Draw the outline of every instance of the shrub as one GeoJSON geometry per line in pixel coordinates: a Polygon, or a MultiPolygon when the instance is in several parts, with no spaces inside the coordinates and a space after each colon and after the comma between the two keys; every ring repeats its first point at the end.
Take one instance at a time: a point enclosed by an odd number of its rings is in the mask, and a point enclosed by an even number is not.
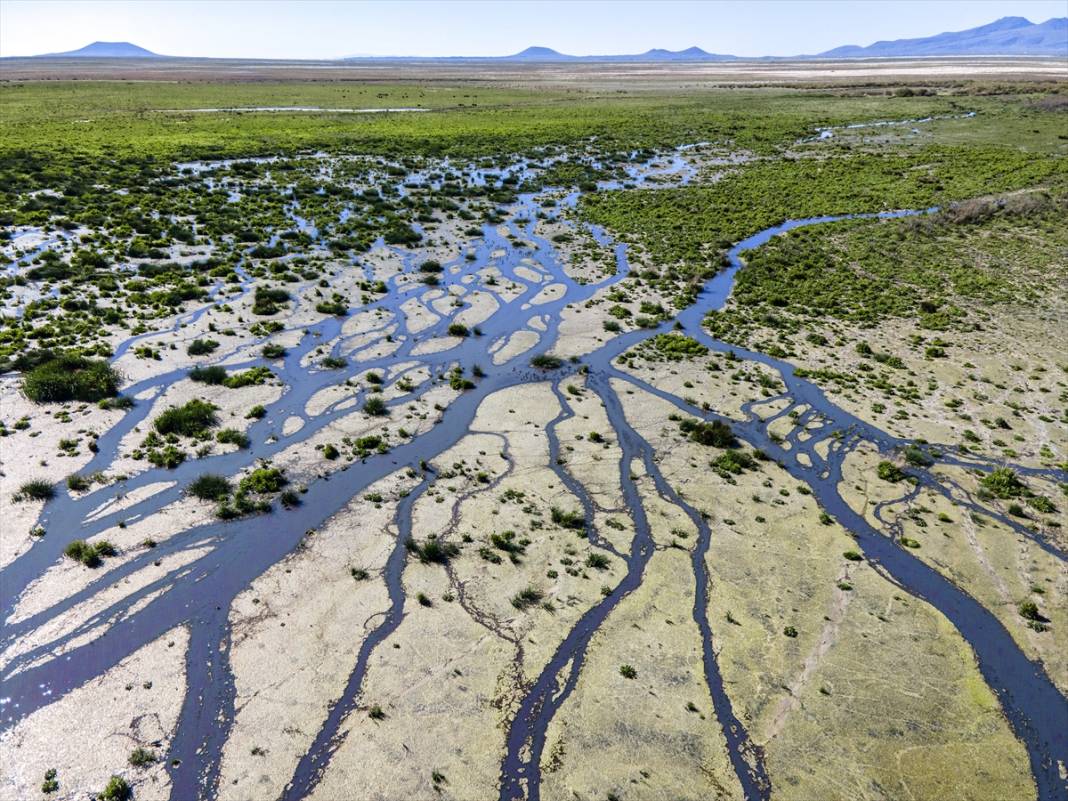
{"type": "Polygon", "coordinates": [[[226,378],[223,383],[227,388],[234,389],[252,385],[261,385],[269,378],[274,377],[272,371],[268,367],[259,366],[237,373],[226,378]]]}
{"type": "Polygon", "coordinates": [[[621,676],[627,679],[635,679],[638,674],[636,669],[632,666],[628,664],[624,664],[619,667],[619,672],[621,676]]]}
{"type": "Polygon", "coordinates": [[[132,792],[131,788],[127,781],[118,775],[112,775],[104,789],[98,796],[99,801],[127,801],[131,798],[132,792]]]}
{"type": "Polygon", "coordinates": [[[239,487],[242,492],[250,492],[260,494],[266,494],[278,492],[288,483],[282,471],[277,468],[265,468],[257,469],[240,480],[239,487]]]}
{"type": "Polygon", "coordinates": [[[257,287],[254,297],[254,304],[252,308],[252,314],[265,316],[277,313],[279,309],[279,304],[284,303],[290,300],[290,296],[284,289],[276,288],[274,289],[262,287],[257,287]]]}
{"type": "Polygon", "coordinates": [[[372,416],[383,416],[389,413],[385,402],[381,396],[377,395],[373,395],[368,397],[364,404],[363,411],[372,416]]]}
{"type": "Polygon", "coordinates": [[[530,359],[531,366],[540,369],[549,370],[556,369],[562,366],[563,362],[557,357],[544,354],[539,354],[530,359]]]}
{"type": "Polygon", "coordinates": [[[783,634],[788,637],[792,638],[796,638],[798,635],[798,631],[793,625],[789,625],[784,627],[783,634]]]}
{"type": "Polygon", "coordinates": [[[450,336],[465,337],[469,335],[469,328],[461,323],[451,323],[448,328],[448,332],[450,336]]]}
{"type": "Polygon", "coordinates": [[[227,496],[231,490],[230,482],[225,477],[214,474],[203,474],[189,484],[188,493],[201,500],[217,501],[227,496]]]}
{"type": "Polygon", "coordinates": [[[540,602],[544,596],[542,591],[532,586],[528,586],[513,597],[511,603],[516,609],[523,610],[540,602]]]}
{"type": "Polygon", "coordinates": [[[915,445],[909,445],[904,451],[904,457],[906,462],[911,465],[917,467],[930,467],[935,461],[922,449],[915,445]]]}
{"type": "Polygon", "coordinates": [[[82,492],[88,489],[90,485],[89,480],[77,473],[73,473],[66,477],[66,483],[69,489],[76,492],[82,492]]]}
{"type": "Polygon", "coordinates": [[[164,448],[160,449],[156,448],[148,451],[147,456],[148,460],[156,467],[163,467],[167,469],[173,469],[179,466],[185,459],[185,453],[172,444],[168,444],[164,448]]]}
{"type": "Polygon", "coordinates": [[[586,525],[584,515],[579,512],[566,511],[554,506],[550,509],[552,522],[564,528],[576,530],[585,529],[586,525]]]}
{"type": "Polygon", "coordinates": [[[877,474],[880,479],[890,482],[896,482],[902,480],[906,475],[895,465],[892,462],[884,460],[879,463],[877,469],[877,474]]]}
{"type": "Polygon", "coordinates": [[[1000,467],[995,469],[980,480],[980,485],[987,491],[996,497],[1003,499],[1020,497],[1024,492],[1026,488],[1012,468],[1000,467]]]}
{"type": "Polygon", "coordinates": [[[93,546],[83,540],[77,539],[67,545],[63,552],[67,557],[79,562],[90,568],[94,568],[100,565],[103,557],[114,556],[117,552],[116,547],[104,539],[93,546]]]}
{"type": "Polygon", "coordinates": [[[283,345],[272,343],[264,346],[262,350],[262,354],[265,358],[274,359],[281,358],[285,356],[287,352],[283,345]]]}
{"type": "Polygon", "coordinates": [[[42,793],[49,794],[56,792],[59,788],[59,783],[57,779],[57,770],[54,768],[50,768],[45,773],[43,782],[41,786],[42,793]]]}
{"type": "Polygon", "coordinates": [[[138,747],[131,752],[128,758],[129,765],[136,767],[143,767],[152,764],[156,761],[156,756],[153,751],[140,747],[138,747]]]}
{"type": "Polygon", "coordinates": [[[227,378],[227,371],[221,365],[190,369],[188,376],[192,381],[213,385],[221,385],[227,378]]]}
{"type": "Polygon", "coordinates": [[[863,557],[860,553],[854,550],[849,550],[842,553],[847,560],[857,562],[862,561],[863,557]]]}
{"type": "Polygon", "coordinates": [[[737,450],[727,450],[709,464],[722,476],[727,477],[731,474],[737,475],[755,467],[757,463],[750,454],[737,450]]]}
{"type": "Polygon", "coordinates": [[[266,414],[266,410],[264,406],[258,404],[253,406],[246,415],[246,419],[262,419],[266,414]]]}
{"type": "MultiPolygon", "coordinates": [[[[508,530],[499,534],[495,533],[491,534],[490,540],[494,548],[505,552],[509,554],[510,561],[514,564],[518,564],[520,561],[519,556],[525,553],[526,541],[517,541],[515,531],[508,530]]],[[[496,559],[486,559],[489,561],[498,563],[502,560],[491,552],[487,552],[496,559]]],[[[487,558],[484,554],[482,558],[487,558]]]]}
{"type": "Polygon", "coordinates": [[[1027,499],[1028,504],[1041,513],[1048,514],[1052,514],[1057,512],[1057,508],[1050,499],[1044,496],[1035,495],[1027,499]]]}
{"type": "Polygon", "coordinates": [[[188,436],[197,436],[218,423],[215,413],[217,407],[210,403],[195,398],[182,406],[169,408],[159,415],[154,422],[154,428],[161,434],[176,434],[188,436]]]}
{"type": "Polygon", "coordinates": [[[16,502],[20,501],[31,500],[47,501],[54,497],[55,491],[53,485],[44,479],[32,479],[22,484],[13,498],[16,502]]]}
{"type": "Polygon", "coordinates": [[[250,441],[248,436],[239,430],[228,428],[217,432],[216,439],[219,443],[236,445],[237,447],[242,449],[248,447],[250,441]]]}
{"type": "Polygon", "coordinates": [[[444,269],[438,260],[426,260],[420,264],[419,269],[421,272],[428,273],[441,273],[444,269]]]}
{"type": "Polygon", "coordinates": [[[189,355],[196,356],[210,354],[220,346],[217,341],[209,339],[196,339],[187,346],[187,352],[189,355]]]}
{"type": "Polygon", "coordinates": [[[1026,619],[1037,622],[1044,622],[1044,618],[1041,614],[1036,603],[1030,600],[1021,603],[1018,608],[1019,614],[1026,619]]]}
{"type": "Polygon", "coordinates": [[[410,538],[405,543],[407,549],[418,557],[422,563],[446,564],[452,558],[460,553],[459,547],[453,543],[443,543],[435,537],[430,537],[421,544],[410,538]]]}
{"type": "Polygon", "coordinates": [[[703,445],[724,448],[731,448],[737,446],[737,441],[730,426],[719,420],[708,422],[690,419],[680,422],[680,430],[689,434],[690,439],[703,445]]]}
{"type": "Polygon", "coordinates": [[[109,410],[115,409],[124,410],[132,408],[135,404],[132,398],[124,396],[115,396],[117,397],[106,398],[97,402],[98,407],[102,409],[109,410]]]}
{"type": "Polygon", "coordinates": [[[609,558],[603,554],[599,553],[590,553],[586,560],[587,567],[602,570],[608,569],[610,562],[609,558]]]}
{"type": "Polygon", "coordinates": [[[348,313],[348,308],[345,304],[335,301],[321,301],[316,306],[316,311],[322,314],[337,316],[346,316],[348,313]]]}
{"type": "Polygon", "coordinates": [[[56,403],[74,400],[86,402],[95,402],[117,394],[121,375],[104,360],[91,360],[77,354],[60,354],[30,369],[23,377],[22,390],[26,397],[36,403],[56,403]]]}

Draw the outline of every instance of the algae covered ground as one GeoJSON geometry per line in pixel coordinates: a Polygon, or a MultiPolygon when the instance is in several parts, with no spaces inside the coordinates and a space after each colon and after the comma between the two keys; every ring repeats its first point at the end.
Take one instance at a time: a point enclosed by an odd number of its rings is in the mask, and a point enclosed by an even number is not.
{"type": "Polygon", "coordinates": [[[867,76],[780,84],[686,78],[669,68],[639,83],[602,71],[492,79],[400,71],[380,76],[229,79],[223,69],[183,81],[32,77],[0,83],[0,605],[0,797],[39,799],[711,799],[1062,799],[1068,791],[1068,352],[1068,85],[1055,79],[867,76]]]}

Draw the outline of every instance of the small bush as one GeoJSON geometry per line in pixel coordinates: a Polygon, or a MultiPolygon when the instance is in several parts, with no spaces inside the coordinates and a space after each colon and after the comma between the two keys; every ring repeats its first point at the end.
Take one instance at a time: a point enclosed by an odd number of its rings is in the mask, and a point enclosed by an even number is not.
{"type": "Polygon", "coordinates": [[[1045,618],[1041,614],[1037,605],[1034,601],[1025,601],[1020,604],[1018,608],[1020,615],[1026,619],[1037,622],[1044,622],[1045,618]]]}
{"type": "Polygon", "coordinates": [[[236,389],[253,385],[261,385],[268,379],[274,376],[271,370],[267,367],[259,366],[226,377],[223,383],[228,389],[236,389]]]}
{"type": "Polygon", "coordinates": [[[76,354],[61,354],[39,364],[25,373],[22,383],[22,391],[27,398],[36,403],[56,403],[70,401],[96,402],[117,394],[120,378],[119,373],[104,360],[92,360],[76,354]]]}
{"type": "Polygon", "coordinates": [[[724,448],[732,448],[737,446],[737,441],[729,425],[719,420],[708,422],[690,419],[679,422],[680,430],[688,434],[691,440],[706,446],[724,448]]]}
{"type": "Polygon", "coordinates": [[[364,404],[363,411],[372,416],[383,416],[389,413],[385,402],[381,396],[377,395],[373,395],[368,397],[364,404]]]}
{"type": "Polygon", "coordinates": [[[253,406],[246,415],[246,419],[262,419],[266,414],[266,410],[264,406],[258,404],[253,406]]]}
{"type": "Polygon", "coordinates": [[[405,544],[408,550],[419,558],[422,563],[446,564],[452,558],[460,553],[459,547],[453,543],[444,543],[432,536],[421,544],[417,543],[414,539],[408,539],[405,544]]]}
{"type": "Polygon", "coordinates": [[[217,407],[210,403],[195,398],[182,406],[169,408],[159,415],[154,422],[154,428],[161,434],[175,434],[189,436],[197,436],[218,423],[215,413],[217,407]]]}
{"type": "Polygon", "coordinates": [[[45,773],[43,782],[41,786],[42,793],[49,794],[56,792],[59,788],[59,783],[57,779],[57,770],[54,768],[50,768],[45,773]]]}
{"type": "Polygon", "coordinates": [[[603,554],[599,553],[590,553],[586,560],[587,567],[602,570],[608,569],[610,562],[609,558],[603,554]]]}
{"type": "Polygon", "coordinates": [[[219,443],[236,445],[239,448],[243,449],[248,447],[250,443],[249,437],[244,433],[236,429],[229,428],[218,431],[216,435],[216,439],[219,443]]]}
{"type": "Polygon", "coordinates": [[[451,323],[448,328],[448,332],[451,336],[464,337],[468,336],[469,330],[466,326],[460,323],[451,323]]]}
{"type": "Polygon", "coordinates": [[[212,501],[217,501],[227,496],[231,490],[230,482],[223,476],[212,474],[202,474],[189,485],[188,493],[201,500],[212,501]]]}
{"type": "Polygon", "coordinates": [[[277,468],[258,468],[240,480],[239,487],[242,492],[248,492],[260,494],[271,494],[279,491],[288,483],[282,471],[277,468]]]}
{"type": "Polygon", "coordinates": [[[737,475],[755,467],[757,463],[751,455],[743,451],[727,450],[709,464],[722,476],[727,477],[731,474],[737,475]]]}
{"type": "Polygon", "coordinates": [[[334,301],[324,301],[318,303],[315,308],[317,312],[328,315],[337,316],[346,316],[348,313],[348,307],[342,303],[334,301]]]}
{"type": "Polygon", "coordinates": [[[187,349],[187,353],[193,356],[206,355],[211,353],[219,347],[218,341],[207,339],[197,339],[190,343],[187,349]]]}
{"type": "Polygon", "coordinates": [[[285,356],[287,352],[284,346],[274,343],[263,346],[262,354],[265,358],[274,359],[281,358],[285,356]]]}
{"type": "Polygon", "coordinates": [[[113,556],[117,553],[116,547],[104,539],[93,546],[83,540],[77,539],[68,544],[64,551],[66,556],[90,568],[95,568],[101,564],[102,558],[113,556]]]}
{"type": "Polygon", "coordinates": [[[995,469],[980,480],[980,485],[991,494],[998,498],[1004,499],[1021,497],[1026,488],[1012,468],[1000,467],[995,469]]]}
{"type": "Polygon", "coordinates": [[[55,491],[53,485],[46,480],[42,479],[32,479],[22,484],[13,498],[15,502],[22,501],[34,500],[41,501],[47,501],[54,497],[55,491]]]}
{"type": "Polygon", "coordinates": [[[153,751],[140,747],[138,747],[131,752],[128,758],[129,765],[136,767],[143,767],[152,764],[156,761],[156,756],[153,751]]]}
{"type": "Polygon", "coordinates": [[[636,669],[632,666],[628,664],[624,664],[619,667],[619,672],[621,676],[627,679],[636,679],[638,674],[636,669]]]}
{"type": "Polygon", "coordinates": [[[544,354],[538,354],[530,360],[530,365],[538,369],[551,370],[556,369],[562,366],[563,362],[557,357],[544,354]]]}
{"type": "Polygon", "coordinates": [[[513,597],[511,603],[516,609],[523,610],[540,602],[544,596],[542,591],[529,585],[513,597]]]}
{"type": "Polygon", "coordinates": [[[586,525],[584,515],[579,512],[566,511],[554,506],[550,509],[552,522],[564,528],[579,530],[585,529],[586,525]]]}
{"type": "Polygon", "coordinates": [[[221,385],[227,378],[227,371],[222,366],[211,366],[207,367],[191,369],[188,375],[191,381],[213,385],[221,385]]]}
{"type": "Polygon", "coordinates": [[[99,801],[127,801],[131,798],[132,792],[131,788],[127,781],[118,775],[112,775],[104,789],[98,796],[99,801]]]}
{"type": "Polygon", "coordinates": [[[895,465],[892,462],[884,460],[879,463],[877,469],[877,474],[880,479],[890,482],[897,482],[905,478],[905,474],[895,465]]]}
{"type": "Polygon", "coordinates": [[[77,473],[72,473],[66,479],[66,483],[69,489],[76,492],[84,492],[89,488],[90,484],[89,480],[77,473]]]}

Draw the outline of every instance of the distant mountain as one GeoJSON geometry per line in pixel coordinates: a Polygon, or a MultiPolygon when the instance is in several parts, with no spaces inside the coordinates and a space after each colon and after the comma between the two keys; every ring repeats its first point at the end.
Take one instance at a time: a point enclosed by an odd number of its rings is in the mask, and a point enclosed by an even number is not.
{"type": "Polygon", "coordinates": [[[525,61],[540,61],[544,62],[553,61],[568,61],[581,60],[581,57],[563,54],[548,47],[533,46],[527,48],[520,52],[509,56],[497,57],[494,60],[525,61]]]}
{"type": "Polygon", "coordinates": [[[93,58],[163,58],[160,55],[128,42],[102,42],[98,41],[76,50],[47,54],[39,57],[46,58],[88,57],[93,58]]]}
{"type": "Polygon", "coordinates": [[[655,62],[678,61],[724,61],[737,60],[736,56],[713,54],[707,52],[698,47],[677,51],[661,49],[651,49],[641,54],[597,55],[578,56],[561,53],[551,48],[540,46],[532,46],[514,54],[503,56],[492,56],[480,57],[476,56],[430,57],[425,58],[397,56],[386,57],[366,56],[351,56],[342,60],[414,60],[462,62],[475,61],[552,63],[557,62],[655,62]]]}
{"type": "MultiPolygon", "coordinates": [[[[942,56],[980,56],[987,55],[1068,57],[1068,17],[1054,18],[1037,25],[1022,17],[1004,17],[986,25],[963,31],[941,33],[930,37],[876,42],[868,46],[846,45],[813,55],[791,57],[795,59],[827,58],[832,59],[942,56]]],[[[409,61],[556,63],[637,62],[728,62],[744,59],[739,56],[709,53],[697,46],[677,51],[655,48],[639,54],[578,56],[565,54],[544,46],[532,46],[512,55],[492,57],[475,57],[351,56],[340,60],[409,61]]],[[[168,58],[128,42],[95,42],[78,50],[46,54],[40,58],[168,58]]],[[[775,57],[746,58],[750,60],[779,60],[775,57]]]]}
{"type": "Polygon", "coordinates": [[[1041,24],[1035,24],[1022,17],[1005,17],[986,25],[963,31],[942,33],[930,37],[877,42],[865,47],[851,45],[839,47],[819,54],[819,58],[848,58],[983,55],[1032,55],[1068,57],[1068,17],[1051,19],[1041,24]]]}
{"type": "MultiPolygon", "coordinates": [[[[1059,56],[1068,59],[1068,18],[1053,18],[1037,25],[1022,17],[1005,17],[986,25],[963,31],[942,33],[930,37],[877,42],[868,46],[846,45],[815,55],[793,56],[794,59],[826,58],[831,59],[943,56],[1005,55],[1010,56],[1059,56]]],[[[375,60],[415,60],[461,62],[478,61],[540,63],[653,62],[729,62],[743,59],[739,56],[709,53],[697,46],[678,51],[652,49],[640,54],[580,56],[565,54],[544,46],[532,46],[512,55],[493,57],[463,57],[435,58],[391,57],[387,59],[370,56],[364,58],[375,60]]],[[[776,57],[748,58],[748,60],[781,60],[776,57]]]]}

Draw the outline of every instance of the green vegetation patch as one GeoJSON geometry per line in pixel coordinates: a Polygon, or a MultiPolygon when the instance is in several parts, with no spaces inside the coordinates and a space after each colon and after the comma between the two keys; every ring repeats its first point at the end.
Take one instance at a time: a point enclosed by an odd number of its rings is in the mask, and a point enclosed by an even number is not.
{"type": "Polygon", "coordinates": [[[31,401],[38,403],[55,403],[71,401],[95,402],[116,395],[121,378],[117,371],[103,360],[94,360],[75,353],[62,353],[47,358],[27,371],[23,376],[22,391],[31,401]]]}

